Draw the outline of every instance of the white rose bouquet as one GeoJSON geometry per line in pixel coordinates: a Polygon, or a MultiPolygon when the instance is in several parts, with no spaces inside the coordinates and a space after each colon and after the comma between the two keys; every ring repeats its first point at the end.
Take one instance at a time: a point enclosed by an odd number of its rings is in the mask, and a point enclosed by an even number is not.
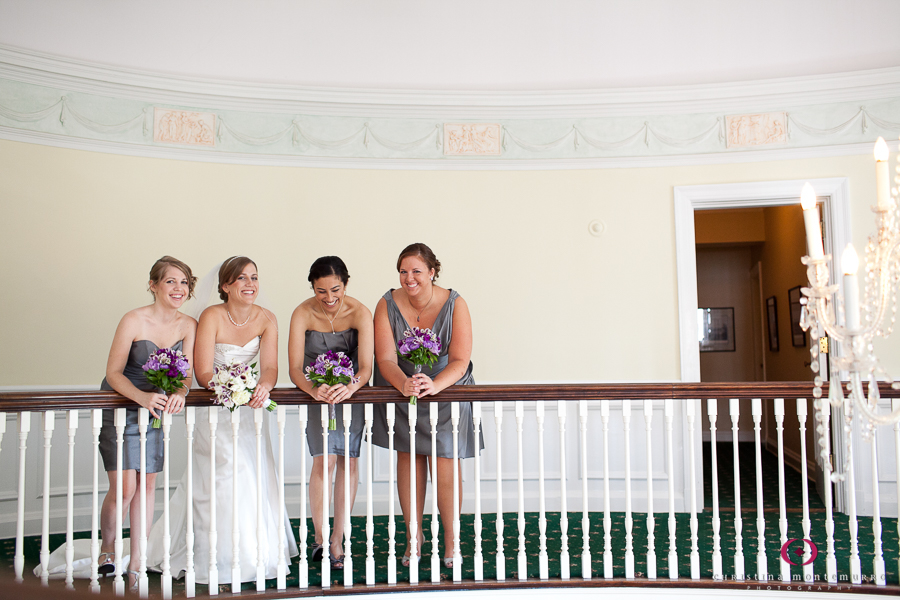
{"type": "MultiPolygon", "coordinates": [[[[209,383],[216,395],[215,404],[224,406],[233,412],[237,408],[248,403],[258,382],[258,374],[256,362],[249,365],[233,358],[229,363],[215,367],[213,378],[209,383]]],[[[268,398],[263,406],[267,411],[272,412],[277,408],[277,404],[268,398]]]]}

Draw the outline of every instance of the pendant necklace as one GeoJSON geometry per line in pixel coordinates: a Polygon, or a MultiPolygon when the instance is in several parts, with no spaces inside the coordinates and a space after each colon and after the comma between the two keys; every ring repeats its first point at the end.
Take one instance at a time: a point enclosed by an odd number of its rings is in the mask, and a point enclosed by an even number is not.
{"type": "Polygon", "coordinates": [[[252,308],[250,314],[244,322],[239,324],[233,318],[228,310],[229,309],[226,309],[226,313],[229,319],[234,326],[238,327],[242,327],[246,325],[249,321],[252,315],[252,308]]]}
{"type": "MultiPolygon", "coordinates": [[[[416,321],[419,322],[421,313],[425,311],[428,307],[433,299],[434,295],[433,286],[432,288],[432,292],[431,296],[429,300],[426,304],[421,311],[418,312],[417,315],[416,321]]],[[[411,307],[412,307],[412,303],[410,302],[411,307]]],[[[414,307],[413,308],[415,311],[414,307]]]]}
{"type": "Polygon", "coordinates": [[[334,319],[329,319],[327,313],[324,309],[322,309],[323,313],[328,320],[331,326],[333,336],[336,334],[334,329],[333,322],[337,319],[342,308],[343,298],[342,296],[340,300],[340,305],[338,310],[335,315],[334,319]]]}

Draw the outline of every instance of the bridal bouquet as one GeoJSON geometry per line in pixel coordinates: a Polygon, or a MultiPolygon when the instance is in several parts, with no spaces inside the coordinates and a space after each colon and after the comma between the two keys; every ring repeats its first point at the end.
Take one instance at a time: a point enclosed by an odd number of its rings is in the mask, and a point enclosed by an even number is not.
{"type": "MultiPolygon", "coordinates": [[[[148,360],[142,367],[149,383],[162,390],[167,396],[184,387],[183,382],[190,367],[189,363],[183,353],[169,348],[162,348],[151,354],[148,360]]],[[[161,424],[160,418],[153,418],[151,427],[158,429],[161,424]]]]}
{"type": "MultiPolygon", "coordinates": [[[[415,373],[420,373],[423,365],[431,367],[437,362],[442,347],[442,343],[438,335],[430,329],[414,327],[404,332],[404,336],[398,343],[398,349],[397,353],[399,357],[415,365],[415,373]]],[[[410,396],[410,405],[416,405],[417,396],[410,396]]]]}
{"type": "MultiPolygon", "coordinates": [[[[342,352],[329,351],[317,356],[316,361],[305,369],[305,378],[312,383],[314,388],[322,384],[330,386],[340,384],[359,383],[359,378],[355,377],[352,362],[349,356],[342,352]]],[[[331,432],[336,429],[335,405],[331,404],[328,428],[331,432]]]]}
{"type": "MultiPolygon", "coordinates": [[[[214,403],[224,406],[232,412],[237,408],[248,403],[258,382],[258,374],[255,363],[249,365],[233,358],[230,362],[215,368],[213,378],[209,383],[216,395],[214,403]]],[[[271,413],[277,408],[277,404],[271,399],[267,399],[263,407],[271,413]]]]}

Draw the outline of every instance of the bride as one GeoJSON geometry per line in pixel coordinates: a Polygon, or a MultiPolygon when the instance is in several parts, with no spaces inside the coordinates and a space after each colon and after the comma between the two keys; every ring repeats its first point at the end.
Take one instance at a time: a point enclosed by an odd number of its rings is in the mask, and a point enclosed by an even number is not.
{"type": "MultiPolygon", "coordinates": [[[[276,506],[279,493],[274,459],[268,426],[262,428],[262,506],[263,522],[258,531],[256,499],[256,434],[253,411],[244,409],[240,419],[237,454],[234,453],[230,412],[224,406],[197,410],[194,438],[193,471],[193,557],[196,583],[210,583],[210,459],[215,456],[216,480],[216,524],[217,538],[215,557],[219,583],[232,583],[233,553],[233,510],[239,511],[239,549],[241,582],[256,580],[258,547],[266,578],[277,577],[279,528],[284,528],[286,541],[285,556],[287,564],[298,551],[286,511],[276,506]],[[215,446],[211,445],[208,422],[208,411],[218,411],[218,422],[215,446]],[[234,476],[241,477],[235,498],[233,480],[234,476]]],[[[214,367],[236,359],[249,364],[257,362],[260,378],[248,406],[254,409],[263,407],[277,379],[277,324],[274,315],[266,309],[255,305],[259,290],[257,266],[250,258],[236,255],[223,262],[218,273],[218,291],[223,303],[206,308],[200,317],[195,348],[195,371],[198,382],[206,388],[214,373],[214,367]]],[[[186,570],[187,555],[186,538],[187,528],[186,483],[184,478],[171,499],[171,572],[178,576],[186,570]]],[[[163,560],[163,523],[160,519],[151,531],[148,547],[148,565],[161,571],[163,560]]]]}

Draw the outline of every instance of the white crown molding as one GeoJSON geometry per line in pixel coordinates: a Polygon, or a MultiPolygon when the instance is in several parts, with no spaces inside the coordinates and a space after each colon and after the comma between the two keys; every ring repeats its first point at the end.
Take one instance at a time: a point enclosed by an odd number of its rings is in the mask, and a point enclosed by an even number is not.
{"type": "Polygon", "coordinates": [[[710,112],[726,113],[790,108],[799,106],[891,98],[900,96],[900,67],[835,74],[705,85],[536,92],[467,92],[331,88],[252,83],[193,77],[174,76],[109,66],[51,55],[0,44],[0,77],[48,87],[154,103],[258,112],[338,116],[464,119],[563,118],[682,114],[710,112]]]}
{"type": "Polygon", "coordinates": [[[72,137],[63,135],[0,126],[0,139],[63,148],[138,157],[242,165],[291,167],[426,171],[436,170],[465,171],[570,170],[685,166],[748,163],[870,154],[873,146],[869,142],[798,148],[765,149],[704,154],[636,157],[604,157],[553,159],[485,159],[481,158],[413,159],[342,157],[317,157],[223,152],[189,148],[155,146],[72,137]]]}

